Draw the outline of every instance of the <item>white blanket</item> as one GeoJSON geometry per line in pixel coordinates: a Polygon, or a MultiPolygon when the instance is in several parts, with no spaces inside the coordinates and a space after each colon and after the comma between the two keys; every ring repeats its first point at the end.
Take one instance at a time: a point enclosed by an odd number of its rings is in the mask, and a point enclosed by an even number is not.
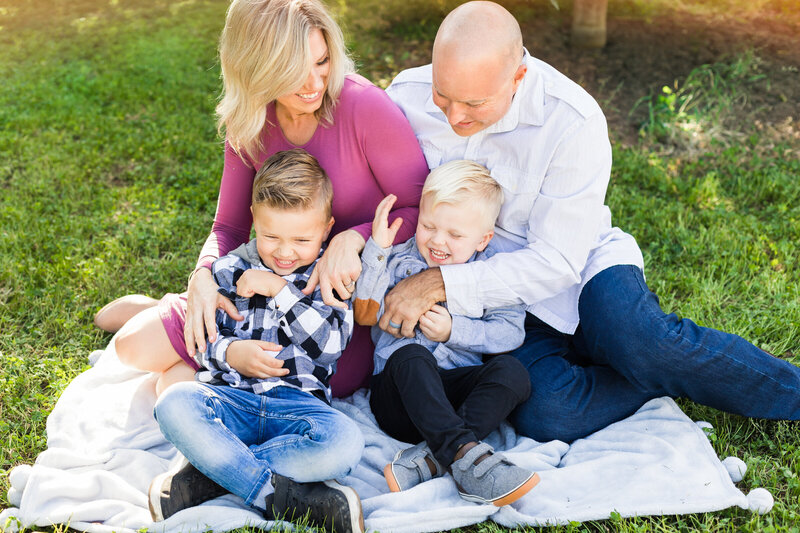
{"type": "MultiPolygon", "coordinates": [[[[381,470],[405,444],[389,438],[376,427],[364,390],[347,399],[335,401],[333,405],[357,421],[365,436],[366,448],[360,464],[343,482],[355,488],[362,500],[367,529],[385,532],[442,531],[491,520],[503,525],[550,525],[608,518],[613,511],[624,516],[696,513],[738,506],[764,512],[771,508],[772,498],[763,488],[752,491],[749,499],[733,485],[732,477],[738,481],[744,473],[744,463],[731,457],[724,464],[717,458],[702,428],[688,419],[671,399],[663,398],[649,402],[629,418],[569,445],[559,441],[541,443],[519,436],[506,423],[486,440],[516,463],[539,472],[541,483],[515,504],[501,508],[466,502],[459,497],[449,474],[402,493],[389,493],[381,470]]],[[[47,421],[48,446],[32,465],[17,466],[10,474],[9,501],[17,507],[0,512],[0,530],[67,523],[71,528],[91,532],[135,533],[143,528],[158,532],[226,531],[248,525],[268,528],[272,526],[232,494],[179,513],[164,522],[153,524],[147,508],[147,489],[152,478],[180,459],[174,447],[163,438],[151,413],[155,401],[154,376],[124,367],[115,356],[112,342],[94,367],[78,376],[63,393],[47,421]]]]}

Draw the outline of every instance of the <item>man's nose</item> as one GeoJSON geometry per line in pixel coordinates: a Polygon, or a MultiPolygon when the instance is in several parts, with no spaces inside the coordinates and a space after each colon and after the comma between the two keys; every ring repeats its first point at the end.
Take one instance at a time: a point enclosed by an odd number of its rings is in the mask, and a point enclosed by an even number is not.
{"type": "Polygon", "coordinates": [[[466,116],[463,106],[456,102],[452,102],[447,108],[445,112],[448,121],[450,125],[454,125],[459,123],[463,121],[466,116]]]}

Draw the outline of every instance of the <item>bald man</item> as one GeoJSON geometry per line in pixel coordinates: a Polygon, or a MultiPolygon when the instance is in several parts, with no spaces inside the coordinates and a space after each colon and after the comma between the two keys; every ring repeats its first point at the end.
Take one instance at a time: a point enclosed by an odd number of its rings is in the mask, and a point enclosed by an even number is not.
{"type": "Polygon", "coordinates": [[[649,399],[660,396],[687,397],[699,403],[746,416],[800,420],[800,369],[763,351],[738,336],[703,327],[664,313],[643,279],[643,257],[633,237],[612,226],[610,210],[603,204],[611,167],[611,151],[604,114],[589,94],[549,65],[532,57],[523,47],[519,25],[511,14],[493,2],[469,2],[455,9],[443,21],[435,39],[432,64],[399,73],[387,92],[408,116],[431,169],[454,159],[472,159],[486,166],[504,189],[505,201],[497,222],[493,244],[501,251],[489,260],[426,270],[399,283],[385,298],[385,312],[378,325],[394,335],[411,336],[420,316],[435,303],[445,301],[453,313],[479,317],[485,309],[524,303],[527,307],[525,343],[513,353],[527,367],[532,385],[532,396],[512,414],[518,431],[537,440],[575,440],[633,413],[649,399]]]}

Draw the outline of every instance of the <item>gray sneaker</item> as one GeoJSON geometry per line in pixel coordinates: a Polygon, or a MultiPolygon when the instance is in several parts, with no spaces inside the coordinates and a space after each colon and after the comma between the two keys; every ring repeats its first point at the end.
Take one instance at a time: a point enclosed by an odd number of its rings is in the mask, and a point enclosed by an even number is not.
{"type": "Polygon", "coordinates": [[[301,483],[273,472],[272,481],[275,491],[273,496],[267,500],[268,513],[264,514],[266,518],[290,521],[299,521],[308,525],[320,528],[327,532],[344,533],[363,533],[365,529],[360,499],[355,490],[334,480],[318,482],[301,483]]]}
{"type": "Polygon", "coordinates": [[[384,475],[391,492],[398,492],[409,489],[421,483],[442,475],[444,470],[434,457],[426,443],[423,442],[412,447],[398,451],[392,462],[384,467],[384,475]],[[426,458],[430,460],[435,466],[436,471],[432,472],[426,458]]]}
{"type": "Polygon", "coordinates": [[[533,488],[539,481],[539,476],[535,473],[512,464],[501,454],[494,452],[491,446],[480,441],[460,459],[452,463],[451,470],[460,495],[464,500],[485,504],[492,504],[499,507],[509,504],[519,499],[533,488]],[[474,462],[486,453],[491,454],[476,465],[474,462]]]}

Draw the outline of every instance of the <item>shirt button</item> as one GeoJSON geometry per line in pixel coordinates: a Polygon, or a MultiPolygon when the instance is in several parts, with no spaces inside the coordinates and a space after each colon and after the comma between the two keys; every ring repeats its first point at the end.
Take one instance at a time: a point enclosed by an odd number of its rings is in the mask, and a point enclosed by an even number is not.
{"type": "Polygon", "coordinates": [[[384,260],[384,256],[382,255],[378,255],[377,258],[378,261],[382,261],[384,260]]]}

